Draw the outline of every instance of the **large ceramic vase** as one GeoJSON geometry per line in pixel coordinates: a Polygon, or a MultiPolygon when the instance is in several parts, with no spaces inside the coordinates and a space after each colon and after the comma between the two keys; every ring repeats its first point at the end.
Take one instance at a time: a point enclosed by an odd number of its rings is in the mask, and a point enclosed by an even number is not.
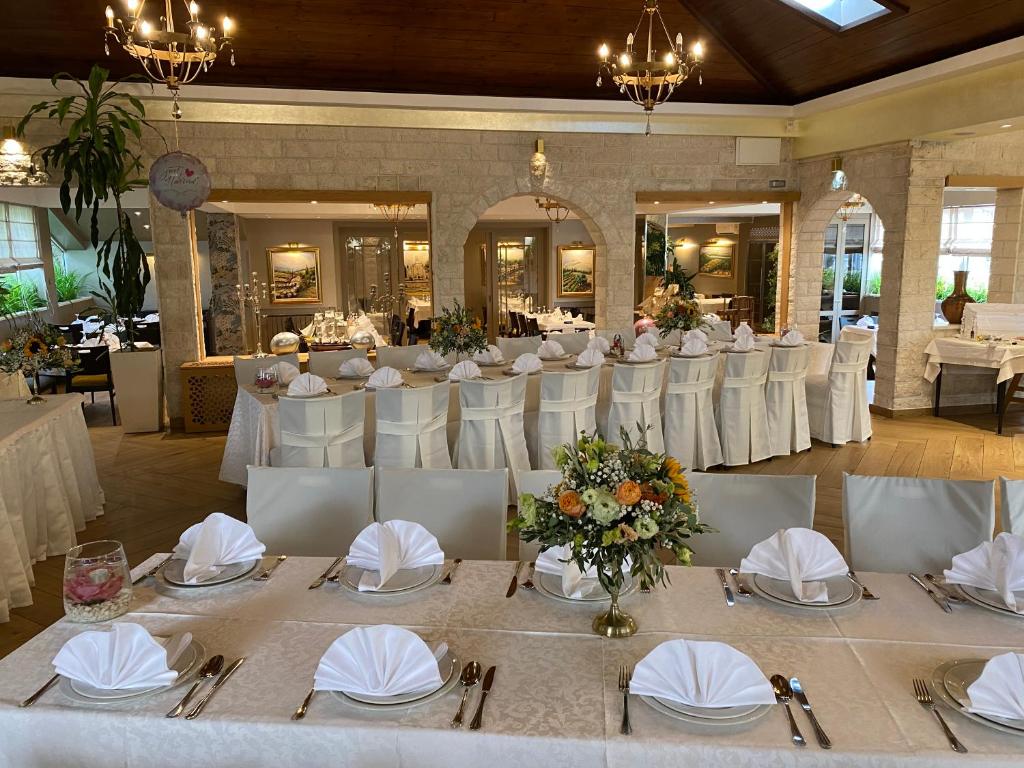
{"type": "Polygon", "coordinates": [[[968,271],[954,271],[954,287],[952,293],[941,302],[941,311],[946,320],[951,324],[956,325],[961,323],[966,304],[976,302],[966,291],[968,271]]]}
{"type": "Polygon", "coordinates": [[[113,351],[110,357],[117,407],[122,427],[126,433],[156,432],[162,430],[162,358],[160,348],[129,351],[113,351]]]}

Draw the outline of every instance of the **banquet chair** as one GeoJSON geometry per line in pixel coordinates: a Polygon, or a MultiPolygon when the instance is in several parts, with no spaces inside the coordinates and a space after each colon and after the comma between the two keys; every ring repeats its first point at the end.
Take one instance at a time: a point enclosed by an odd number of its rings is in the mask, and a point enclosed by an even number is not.
{"type": "Polygon", "coordinates": [[[524,415],[527,374],[520,374],[501,380],[462,380],[459,385],[459,397],[461,414],[455,464],[460,469],[498,469],[507,467],[513,471],[508,478],[512,484],[510,490],[515,493],[514,472],[531,469],[524,428],[524,415]]]}
{"type": "MultiPolygon", "coordinates": [[[[562,475],[561,471],[550,469],[530,470],[517,473],[516,482],[519,494],[529,493],[539,498],[545,494],[550,487],[556,485],[561,481],[562,475]]],[[[528,561],[535,561],[540,549],[540,544],[536,542],[526,542],[519,540],[519,560],[528,561]]],[[[519,496],[516,499],[517,513],[519,504],[519,496]]]]}
{"type": "Polygon", "coordinates": [[[385,346],[377,347],[376,354],[376,362],[377,368],[391,367],[401,371],[413,367],[417,358],[424,352],[430,349],[425,345],[415,345],[413,346],[385,346]]]}
{"type": "Polygon", "coordinates": [[[930,571],[937,574],[949,566],[953,557],[992,539],[995,518],[994,481],[961,481],[899,477],[880,477],[845,474],[843,488],[843,516],[847,562],[855,569],[882,572],[930,571]]]}
{"type": "Polygon", "coordinates": [[[364,447],[365,390],[358,390],[339,395],[324,396],[313,398],[297,398],[281,395],[278,401],[279,448],[271,458],[274,466],[293,467],[365,467],[364,447]]]}
{"type": "Polygon", "coordinates": [[[827,374],[809,374],[806,380],[806,392],[810,433],[812,437],[835,446],[853,441],[863,442],[871,438],[872,430],[867,394],[867,371],[872,341],[864,340],[841,340],[835,344],[835,348],[827,374]]]}
{"type": "Polygon", "coordinates": [[[358,357],[367,358],[367,350],[347,349],[345,350],[317,351],[309,351],[309,357],[308,368],[310,373],[325,378],[336,378],[339,374],[339,368],[344,361],[358,357]]]}
{"type": "Polygon", "coordinates": [[[374,459],[374,467],[386,467],[452,469],[447,436],[449,397],[451,386],[447,380],[433,385],[414,388],[381,388],[376,393],[375,407],[376,415],[376,441],[374,459]]]}
{"type": "Polygon", "coordinates": [[[254,384],[257,371],[261,369],[269,368],[281,362],[289,363],[298,369],[300,365],[297,352],[289,355],[268,356],[261,358],[255,358],[248,356],[234,356],[233,361],[236,382],[239,387],[254,384]]]}
{"type": "Polygon", "coordinates": [[[537,318],[533,317],[525,317],[527,332],[526,336],[535,337],[542,337],[545,335],[541,330],[537,318]]]}
{"type": "Polygon", "coordinates": [[[687,472],[686,476],[700,512],[701,521],[712,527],[716,532],[694,537],[690,542],[695,552],[694,563],[699,566],[738,567],[741,559],[747,556],[754,545],[770,537],[779,530],[796,527],[813,528],[816,477],[795,475],[782,476],[687,472]]]}
{"type": "Polygon", "coordinates": [[[275,555],[332,557],[347,551],[355,537],[372,521],[373,468],[349,468],[263,467],[249,466],[246,500],[246,517],[256,536],[267,548],[267,552],[275,555]]]}
{"type": "Polygon", "coordinates": [[[536,354],[540,346],[542,339],[539,336],[535,337],[501,337],[497,338],[496,343],[506,360],[513,360],[523,353],[531,353],[536,354]]]}
{"type": "Polygon", "coordinates": [[[26,399],[31,397],[32,393],[26,381],[24,374],[20,371],[16,371],[11,373],[6,373],[0,372],[0,400],[7,400],[26,399]]]}
{"type": "Polygon", "coordinates": [[[1024,536],[1024,480],[1014,480],[1004,477],[1000,477],[1000,494],[1001,500],[1000,515],[1001,531],[1024,536]]]}
{"type": "Polygon", "coordinates": [[[877,328],[874,329],[864,328],[851,324],[841,328],[839,338],[840,341],[851,341],[867,340],[871,342],[871,353],[869,359],[869,364],[867,370],[867,380],[875,380],[875,362],[877,347],[877,328]]]}
{"type": "Polygon", "coordinates": [[[552,331],[547,334],[546,340],[553,341],[557,341],[562,347],[566,353],[577,355],[585,350],[590,340],[589,333],[584,333],[552,331]]]}
{"type": "Polygon", "coordinates": [[[732,325],[730,320],[709,320],[708,327],[704,329],[711,341],[731,341],[733,338],[732,325]]]}
{"type": "Polygon", "coordinates": [[[757,349],[747,353],[727,352],[721,391],[716,413],[725,466],[746,465],[769,458],[771,453],[768,431],[768,421],[765,398],[765,385],[770,356],[767,350],[757,349]]]}
{"type": "Polygon", "coordinates": [[[811,445],[808,418],[805,384],[809,362],[809,347],[803,345],[792,347],[775,346],[771,348],[765,393],[771,455],[784,456],[810,449],[811,445]]]}
{"type": "Polygon", "coordinates": [[[402,469],[382,468],[376,471],[375,519],[382,523],[392,520],[404,520],[419,523],[436,537],[446,557],[481,560],[505,560],[507,538],[506,528],[509,476],[508,470],[402,469]]]}
{"type": "Polygon", "coordinates": [[[678,460],[683,469],[703,469],[723,463],[723,457],[720,440],[714,417],[713,390],[719,365],[720,354],[713,353],[706,357],[696,358],[672,358],[669,365],[669,379],[666,389],[664,409],[664,432],[665,452],[678,460]]]}
{"type": "Polygon", "coordinates": [[[531,464],[539,469],[555,469],[553,454],[554,447],[568,443],[575,443],[582,431],[591,434],[597,429],[596,412],[601,371],[600,366],[580,371],[546,371],[541,374],[539,410],[525,415],[525,428],[531,464]]]}
{"type": "Polygon", "coordinates": [[[664,442],[661,412],[661,399],[667,361],[660,361],[636,365],[614,364],[609,408],[606,416],[598,415],[599,431],[608,442],[621,445],[620,429],[625,429],[635,445],[641,437],[637,424],[643,424],[648,428],[645,434],[648,449],[658,454],[664,450],[664,442]]]}
{"type": "Polygon", "coordinates": [[[115,403],[115,392],[111,369],[109,347],[104,346],[78,346],[71,348],[77,360],[76,367],[65,371],[65,393],[90,393],[91,402],[95,402],[95,392],[108,392],[113,426],[118,424],[115,403]]]}

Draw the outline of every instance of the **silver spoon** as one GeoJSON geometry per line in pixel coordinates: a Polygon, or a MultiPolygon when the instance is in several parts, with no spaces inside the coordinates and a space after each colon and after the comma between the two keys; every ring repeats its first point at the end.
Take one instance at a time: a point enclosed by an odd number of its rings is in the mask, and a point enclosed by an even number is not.
{"type": "Polygon", "coordinates": [[[451,728],[460,728],[463,723],[463,718],[464,710],[470,690],[477,685],[481,677],[482,667],[480,663],[476,661],[471,661],[466,664],[462,671],[460,681],[464,689],[459,708],[451,722],[451,728]]]}
{"type": "Polygon", "coordinates": [[[737,587],[737,593],[742,596],[749,597],[753,595],[753,594],[743,583],[740,579],[739,571],[735,568],[730,568],[729,573],[733,579],[737,587]]]}
{"type": "Polygon", "coordinates": [[[793,695],[792,689],[787,679],[781,675],[775,674],[770,679],[777,701],[785,706],[785,710],[789,721],[792,741],[797,747],[806,747],[806,742],[799,729],[792,712],[789,703],[793,695]]]}
{"type": "Polygon", "coordinates": [[[205,681],[219,675],[222,669],[224,663],[224,659],[223,655],[216,655],[208,659],[199,672],[196,680],[189,690],[174,709],[165,714],[167,718],[175,718],[181,715],[192,698],[198,691],[205,681]]]}

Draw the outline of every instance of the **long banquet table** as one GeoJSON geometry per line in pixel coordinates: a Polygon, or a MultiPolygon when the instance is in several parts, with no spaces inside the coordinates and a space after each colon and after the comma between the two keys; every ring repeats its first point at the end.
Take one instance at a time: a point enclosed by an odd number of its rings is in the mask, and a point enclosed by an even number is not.
{"type": "MultiPolygon", "coordinates": [[[[65,640],[89,627],[60,621],[0,662],[0,764],[15,766],[228,766],[425,766],[646,766],[680,768],[791,766],[841,766],[848,768],[1020,765],[1024,738],[1002,734],[946,710],[945,716],[970,753],[951,753],[935,720],[912,697],[911,680],[954,658],[988,658],[1019,646],[1023,620],[965,606],[946,616],[904,574],[859,574],[880,600],[817,613],[783,608],[754,597],[727,608],[712,569],[670,567],[670,587],[625,597],[621,605],[637,619],[640,633],[627,640],[604,640],[589,632],[595,607],[563,604],[524,589],[505,599],[514,562],[464,562],[449,587],[438,584],[404,597],[361,596],[330,585],[311,591],[306,586],[331,563],[329,558],[291,558],[264,584],[249,580],[204,593],[177,594],[151,580],[137,588],[132,612],[123,618],[162,634],[189,630],[212,653],[247,659],[196,721],[164,718],[183,691],[101,706],[72,702],[55,688],[26,710],[15,705],[51,677],[51,660],[65,640]],[[616,688],[619,664],[634,664],[659,643],[677,637],[720,640],[750,655],[766,674],[798,675],[835,748],[826,753],[817,746],[804,713],[794,713],[810,745],[798,751],[792,744],[781,708],[750,725],[726,732],[686,724],[661,716],[634,697],[631,703],[633,735],[620,736],[621,698],[616,688]],[[353,625],[393,623],[449,644],[461,663],[473,659],[498,668],[479,733],[447,726],[459,701],[456,691],[424,706],[392,715],[367,714],[350,708],[327,693],[317,693],[303,722],[288,719],[309,689],[316,663],[331,642],[353,625]]],[[[162,559],[157,555],[134,570],[138,575],[162,559]]]]}

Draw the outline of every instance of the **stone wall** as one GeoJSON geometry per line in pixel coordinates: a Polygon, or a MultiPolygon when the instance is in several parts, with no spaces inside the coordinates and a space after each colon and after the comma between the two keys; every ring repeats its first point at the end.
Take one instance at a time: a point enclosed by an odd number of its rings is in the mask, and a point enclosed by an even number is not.
{"type": "Polygon", "coordinates": [[[207,214],[208,245],[212,288],[210,306],[215,348],[207,353],[219,355],[241,354],[245,352],[241,311],[239,305],[236,286],[243,281],[241,277],[237,219],[233,214],[211,214],[207,214]]]}

